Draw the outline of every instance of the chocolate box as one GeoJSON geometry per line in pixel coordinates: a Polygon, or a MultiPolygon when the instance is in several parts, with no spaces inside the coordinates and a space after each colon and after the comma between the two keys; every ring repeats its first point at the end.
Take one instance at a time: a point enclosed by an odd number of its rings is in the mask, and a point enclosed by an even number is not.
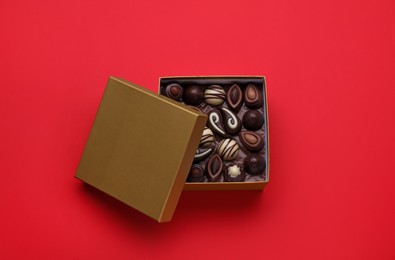
{"type": "MultiPolygon", "coordinates": [[[[264,146],[262,150],[257,152],[263,156],[266,163],[266,167],[262,178],[247,175],[246,181],[240,182],[225,182],[224,180],[211,182],[206,179],[202,181],[185,183],[184,190],[262,190],[269,181],[269,130],[268,117],[267,94],[265,78],[262,76],[172,76],[170,77],[160,77],[158,92],[163,95],[168,96],[180,102],[195,108],[206,114],[214,108],[226,107],[230,110],[237,111],[236,114],[244,115],[245,110],[257,110],[263,114],[264,120],[263,126],[258,130],[257,134],[263,136],[264,146]],[[258,109],[248,109],[243,103],[243,99],[239,106],[234,109],[227,104],[228,100],[224,100],[221,106],[212,105],[205,103],[205,98],[203,93],[203,99],[196,103],[194,100],[183,100],[188,97],[185,91],[192,86],[199,86],[204,93],[209,86],[217,86],[220,90],[222,87],[226,95],[229,91],[234,84],[239,85],[244,97],[245,91],[249,84],[253,84],[261,91],[262,97],[261,104],[258,109]],[[178,85],[184,90],[182,97],[172,95],[167,87],[173,85],[178,85]]],[[[233,140],[234,138],[242,150],[246,151],[239,137],[235,134],[228,137],[233,140]]],[[[201,166],[207,175],[207,169],[204,169],[205,163],[197,162],[193,163],[201,166]]],[[[215,145],[218,148],[219,141],[225,138],[215,138],[218,139],[215,145]]],[[[195,95],[194,90],[188,91],[195,95]]],[[[243,125],[241,132],[245,130],[243,125]]],[[[219,152],[214,150],[212,154],[219,152]]],[[[220,99],[225,98],[221,95],[220,99]]],[[[209,158],[206,159],[206,163],[209,159],[209,158]]],[[[199,95],[202,96],[201,92],[199,95]]]]}
{"type": "Polygon", "coordinates": [[[265,145],[261,152],[265,159],[266,165],[262,180],[246,180],[246,182],[186,183],[191,166],[195,163],[196,152],[200,147],[202,134],[205,130],[208,116],[200,110],[181,103],[163,95],[155,93],[137,85],[115,77],[110,77],[105,90],[75,176],[77,178],[119,200],[152,218],[160,222],[170,221],[179,199],[182,190],[262,190],[269,180],[269,149],[267,108],[265,79],[261,77],[250,77],[238,76],[236,77],[164,77],[160,79],[160,87],[171,82],[202,84],[221,84],[227,89],[232,82],[237,82],[244,88],[247,83],[256,84],[262,91],[263,98],[262,111],[264,118],[264,124],[261,130],[265,145]]]}
{"type": "Polygon", "coordinates": [[[171,219],[183,187],[203,130],[207,120],[206,116],[163,96],[154,93],[137,85],[118,78],[110,77],[104,93],[75,176],[81,180],[160,222],[165,222],[171,219]]]}

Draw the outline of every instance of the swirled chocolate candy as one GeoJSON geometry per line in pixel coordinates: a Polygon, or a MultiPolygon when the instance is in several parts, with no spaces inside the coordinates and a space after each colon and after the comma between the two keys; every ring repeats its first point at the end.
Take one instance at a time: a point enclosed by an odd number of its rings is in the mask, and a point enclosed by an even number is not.
{"type": "Polygon", "coordinates": [[[246,149],[252,152],[257,152],[261,150],[264,146],[264,138],[260,135],[254,132],[250,131],[241,131],[239,135],[240,142],[241,142],[246,149]]]}
{"type": "Polygon", "coordinates": [[[211,129],[207,127],[206,126],[201,137],[200,144],[201,147],[206,147],[204,148],[212,147],[213,143],[214,145],[215,138],[214,140],[214,135],[211,129]]]}
{"type": "Polygon", "coordinates": [[[264,122],[264,116],[257,110],[248,110],[244,115],[242,121],[243,125],[246,129],[254,131],[258,130],[263,126],[264,122]]]}
{"type": "Polygon", "coordinates": [[[244,159],[243,163],[243,167],[245,172],[251,175],[255,175],[254,176],[263,174],[266,168],[266,163],[264,158],[262,155],[254,154],[250,154],[244,159]]]}
{"type": "Polygon", "coordinates": [[[231,139],[225,139],[221,141],[218,146],[217,149],[218,154],[226,161],[230,161],[236,158],[239,153],[239,147],[236,141],[235,141],[231,139]]]}
{"type": "Polygon", "coordinates": [[[235,114],[230,110],[224,107],[221,108],[221,109],[223,117],[223,124],[226,131],[228,133],[231,135],[235,135],[236,134],[240,131],[242,126],[241,121],[237,116],[236,114],[235,114]]]}
{"type": "Polygon", "coordinates": [[[246,178],[246,176],[244,172],[244,170],[241,164],[231,164],[225,166],[225,170],[223,171],[224,181],[229,182],[244,182],[246,178]]]}
{"type": "Polygon", "coordinates": [[[200,105],[204,98],[204,94],[202,89],[197,85],[190,85],[185,88],[183,92],[183,100],[186,104],[195,106],[200,105]]]}
{"type": "Polygon", "coordinates": [[[244,97],[246,106],[251,109],[255,109],[259,108],[263,106],[263,97],[261,91],[255,85],[251,84],[249,84],[246,88],[244,97]]]}
{"type": "Polygon", "coordinates": [[[223,104],[226,96],[225,91],[221,86],[217,85],[211,85],[205,90],[204,95],[205,100],[207,104],[214,106],[218,106],[223,104]]]}
{"type": "Polygon", "coordinates": [[[231,109],[237,112],[241,107],[243,103],[243,95],[242,91],[238,85],[237,84],[233,84],[229,90],[228,89],[226,100],[231,109]]]}
{"type": "Polygon", "coordinates": [[[207,149],[202,148],[198,148],[194,157],[194,161],[196,162],[201,161],[208,157],[213,151],[215,149],[211,148],[207,148],[207,149]]]}
{"type": "Polygon", "coordinates": [[[209,181],[213,182],[219,180],[219,179],[221,176],[222,171],[223,167],[223,163],[219,155],[217,154],[216,154],[208,160],[206,164],[206,176],[208,180],[209,181]]]}
{"type": "Polygon", "coordinates": [[[188,182],[203,182],[205,179],[205,173],[203,168],[202,167],[202,166],[195,164],[194,166],[193,164],[189,172],[187,179],[188,182]]]}
{"type": "Polygon", "coordinates": [[[207,126],[216,134],[220,136],[225,138],[228,136],[225,130],[223,123],[223,118],[219,109],[215,108],[208,113],[208,115],[207,126]]]}
{"type": "Polygon", "coordinates": [[[183,94],[183,90],[181,86],[179,84],[175,83],[171,83],[166,86],[166,96],[174,100],[179,101],[181,98],[183,94]]]}

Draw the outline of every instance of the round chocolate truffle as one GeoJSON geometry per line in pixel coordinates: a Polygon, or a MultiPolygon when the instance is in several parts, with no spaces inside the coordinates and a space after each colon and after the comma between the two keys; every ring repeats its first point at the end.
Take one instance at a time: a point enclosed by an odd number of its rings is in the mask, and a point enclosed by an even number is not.
{"type": "Polygon", "coordinates": [[[200,165],[195,164],[194,166],[193,164],[189,172],[189,174],[187,180],[187,182],[203,182],[205,179],[205,173],[203,169],[200,165]]]}
{"type": "Polygon", "coordinates": [[[244,159],[243,163],[243,167],[245,172],[251,175],[262,175],[264,172],[266,168],[266,164],[265,159],[263,156],[254,154],[250,154],[244,159]]]}
{"type": "Polygon", "coordinates": [[[218,85],[211,85],[205,90],[204,95],[205,100],[207,104],[214,106],[218,106],[223,104],[225,100],[226,96],[225,90],[220,86],[218,85]]]}
{"type": "Polygon", "coordinates": [[[244,127],[249,130],[254,131],[258,130],[263,126],[264,122],[264,116],[257,110],[248,110],[244,115],[242,121],[244,127]]]}
{"type": "Polygon", "coordinates": [[[183,94],[183,90],[181,86],[179,84],[175,83],[170,83],[172,84],[168,84],[166,88],[166,93],[167,97],[172,98],[174,100],[179,101],[181,98],[183,94]]]}
{"type": "Polygon", "coordinates": [[[230,161],[235,159],[238,155],[240,150],[238,145],[237,142],[231,139],[224,139],[218,144],[217,151],[220,156],[226,161],[230,161]]]}
{"type": "Polygon", "coordinates": [[[200,105],[204,98],[204,94],[202,90],[199,86],[195,85],[190,85],[184,89],[183,96],[183,100],[186,104],[195,106],[200,105]]]}

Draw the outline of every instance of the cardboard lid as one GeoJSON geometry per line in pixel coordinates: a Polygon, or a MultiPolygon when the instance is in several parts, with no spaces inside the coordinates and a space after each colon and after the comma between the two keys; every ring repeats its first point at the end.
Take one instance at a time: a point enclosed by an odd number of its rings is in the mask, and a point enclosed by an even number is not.
{"type": "Polygon", "coordinates": [[[110,77],[99,108],[84,151],[75,176],[80,179],[127,204],[139,211],[161,222],[171,220],[174,211],[185,182],[207,120],[207,116],[170,99],[118,78],[110,77]]]}

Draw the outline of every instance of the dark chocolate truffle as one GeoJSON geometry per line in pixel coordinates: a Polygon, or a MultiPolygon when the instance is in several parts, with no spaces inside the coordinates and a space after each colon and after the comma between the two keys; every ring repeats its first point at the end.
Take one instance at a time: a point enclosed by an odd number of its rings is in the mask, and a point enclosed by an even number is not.
{"type": "Polygon", "coordinates": [[[195,85],[191,85],[187,87],[186,87],[183,92],[183,100],[186,104],[195,106],[200,105],[204,98],[204,94],[202,90],[199,86],[195,85]]]}
{"type": "Polygon", "coordinates": [[[203,169],[202,166],[195,164],[196,165],[192,165],[191,170],[190,168],[189,174],[187,178],[187,182],[203,182],[205,179],[205,174],[203,169]]]}
{"type": "Polygon", "coordinates": [[[235,84],[231,86],[231,87],[228,91],[226,100],[231,109],[237,112],[241,107],[243,103],[243,94],[240,88],[237,84],[235,84]]]}
{"type": "Polygon", "coordinates": [[[235,113],[234,113],[230,110],[224,107],[222,107],[221,110],[223,117],[223,122],[226,132],[230,134],[231,135],[235,135],[240,131],[242,126],[241,121],[235,113]]]}
{"type": "Polygon", "coordinates": [[[179,84],[175,83],[170,83],[172,84],[167,85],[166,90],[166,96],[173,99],[174,100],[179,101],[181,98],[183,94],[183,90],[181,86],[179,84]]]}
{"type": "Polygon", "coordinates": [[[264,140],[263,136],[251,131],[241,131],[239,135],[239,139],[240,141],[246,149],[253,152],[257,152],[261,150],[264,146],[264,140]]]}
{"type": "Polygon", "coordinates": [[[252,175],[262,175],[264,172],[266,168],[266,164],[265,159],[263,156],[255,154],[250,154],[244,159],[243,163],[244,171],[249,174],[252,175]]]}
{"type": "Polygon", "coordinates": [[[258,130],[263,126],[264,122],[264,116],[257,110],[248,110],[244,115],[242,120],[243,124],[243,125],[246,129],[254,131],[258,130]]]}
{"type": "Polygon", "coordinates": [[[225,166],[225,169],[223,173],[225,183],[226,182],[244,182],[246,177],[244,170],[241,164],[231,164],[225,166]]]}
{"type": "Polygon", "coordinates": [[[246,88],[244,97],[246,106],[251,109],[255,109],[259,108],[263,106],[263,97],[260,89],[258,89],[255,85],[251,84],[249,84],[246,88]]]}
{"type": "Polygon", "coordinates": [[[210,158],[206,164],[206,174],[208,181],[212,182],[215,181],[216,181],[220,179],[223,168],[223,163],[219,155],[217,154],[214,155],[214,156],[210,158]]]}

